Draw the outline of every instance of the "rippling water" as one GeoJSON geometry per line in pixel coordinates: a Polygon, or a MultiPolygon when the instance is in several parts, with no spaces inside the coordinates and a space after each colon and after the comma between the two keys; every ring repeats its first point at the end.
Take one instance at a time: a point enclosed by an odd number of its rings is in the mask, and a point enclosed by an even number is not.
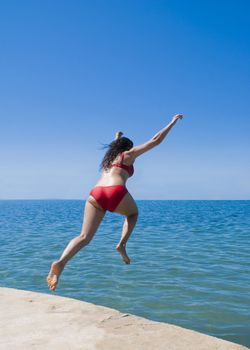
{"type": "MultiPolygon", "coordinates": [[[[83,300],[117,309],[121,311],[136,314],[153,320],[171,323],[245,345],[250,347],[250,251],[250,201],[137,201],[140,213],[138,223],[127,245],[127,249],[131,259],[131,265],[124,265],[114,247],[119,239],[123,218],[115,214],[107,213],[91,244],[79,252],[67,265],[61,277],[56,294],[83,300]]],[[[57,259],[70,239],[79,234],[81,227],[84,202],[75,200],[17,200],[13,201],[0,201],[0,255],[1,259],[0,274],[0,286],[50,293],[47,288],[46,277],[52,261],[57,259]]]]}

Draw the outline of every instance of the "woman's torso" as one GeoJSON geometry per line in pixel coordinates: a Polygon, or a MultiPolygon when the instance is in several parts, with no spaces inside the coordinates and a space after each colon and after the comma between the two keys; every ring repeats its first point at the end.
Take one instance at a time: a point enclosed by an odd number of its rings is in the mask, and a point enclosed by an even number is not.
{"type": "Polygon", "coordinates": [[[126,153],[124,151],[123,154],[121,152],[112,163],[109,169],[105,170],[103,169],[101,177],[98,181],[96,185],[97,186],[104,186],[125,185],[128,178],[133,175],[133,164],[129,158],[130,157],[126,157],[126,153]]]}

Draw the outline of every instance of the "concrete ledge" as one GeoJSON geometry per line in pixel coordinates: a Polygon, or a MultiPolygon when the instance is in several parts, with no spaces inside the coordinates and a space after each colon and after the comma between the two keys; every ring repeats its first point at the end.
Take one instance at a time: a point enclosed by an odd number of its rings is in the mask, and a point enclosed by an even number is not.
{"type": "Polygon", "coordinates": [[[0,348],[8,350],[27,350],[31,349],[40,350],[52,349],[57,350],[156,350],[237,350],[247,349],[246,347],[193,331],[165,323],[151,321],[146,319],[128,314],[124,314],[112,309],[65,297],[7,288],[0,288],[1,303],[0,338],[0,348]]]}

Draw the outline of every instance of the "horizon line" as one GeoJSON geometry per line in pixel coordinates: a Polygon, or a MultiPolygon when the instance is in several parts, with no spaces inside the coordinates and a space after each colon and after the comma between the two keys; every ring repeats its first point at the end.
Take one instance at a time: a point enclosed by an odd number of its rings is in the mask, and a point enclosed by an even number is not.
{"type": "MultiPolygon", "coordinates": [[[[211,201],[237,201],[235,200],[242,201],[249,201],[250,199],[205,199],[195,199],[189,198],[191,199],[133,199],[136,201],[186,201],[193,201],[197,200],[198,201],[202,200],[211,201]]],[[[86,201],[86,199],[80,198],[0,198],[0,201],[11,201],[20,200],[24,201],[35,200],[58,200],[67,201],[65,200],[74,201],[72,200],[79,201],[86,201]]]]}

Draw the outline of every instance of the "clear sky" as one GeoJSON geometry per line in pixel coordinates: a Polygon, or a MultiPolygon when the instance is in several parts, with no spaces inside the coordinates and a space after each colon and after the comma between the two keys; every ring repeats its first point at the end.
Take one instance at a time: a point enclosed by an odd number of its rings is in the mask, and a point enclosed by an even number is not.
{"type": "Polygon", "coordinates": [[[101,149],[102,143],[109,143],[118,129],[137,144],[145,142],[168,123],[174,114],[182,113],[185,117],[176,124],[162,144],[139,158],[135,164],[135,175],[128,180],[127,187],[136,199],[250,199],[250,129],[250,100],[249,96],[250,50],[249,1],[214,1],[100,0],[74,0],[70,1],[44,0],[9,0],[0,2],[0,33],[1,37],[0,74],[0,199],[26,198],[72,198],[85,199],[100,174],[98,168],[104,153],[101,149]]]}

